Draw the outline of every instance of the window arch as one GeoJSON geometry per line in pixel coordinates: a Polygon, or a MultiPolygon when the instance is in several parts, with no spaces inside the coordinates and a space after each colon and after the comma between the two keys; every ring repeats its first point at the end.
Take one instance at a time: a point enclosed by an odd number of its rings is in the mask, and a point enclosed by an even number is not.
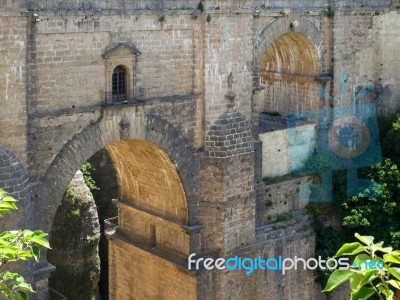
{"type": "Polygon", "coordinates": [[[125,67],[121,65],[118,66],[113,69],[112,80],[112,100],[115,101],[126,101],[127,99],[127,72],[125,67]]]}

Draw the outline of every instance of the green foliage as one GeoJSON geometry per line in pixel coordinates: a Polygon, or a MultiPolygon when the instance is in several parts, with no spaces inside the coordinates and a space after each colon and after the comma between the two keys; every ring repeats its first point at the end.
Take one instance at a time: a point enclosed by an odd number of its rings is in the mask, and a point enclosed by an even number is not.
{"type": "MultiPolygon", "coordinates": [[[[334,226],[336,219],[339,219],[340,211],[340,204],[335,202],[335,198],[339,200],[344,191],[341,190],[346,188],[345,182],[346,180],[345,173],[336,171],[334,174],[333,179],[334,189],[342,191],[333,195],[334,201],[329,203],[310,203],[307,205],[307,209],[312,218],[312,226],[317,236],[315,253],[316,257],[320,256],[324,258],[329,258],[334,256],[337,250],[346,240],[347,235],[343,233],[341,228],[339,228],[338,223],[334,226]]],[[[328,278],[333,271],[326,269],[325,270],[317,268],[314,272],[315,277],[315,281],[319,283],[323,286],[326,284],[328,278]]]]}
{"type": "Polygon", "coordinates": [[[273,184],[285,181],[290,180],[297,178],[297,177],[290,173],[290,174],[280,176],[272,177],[264,177],[263,180],[266,184],[273,184]]]}
{"type": "Polygon", "coordinates": [[[197,9],[202,12],[204,12],[204,6],[202,2],[200,1],[198,4],[197,9]]]}
{"type": "Polygon", "coordinates": [[[328,6],[325,10],[325,14],[327,17],[332,18],[334,17],[335,13],[332,7],[330,6],[328,6]]]}
{"type": "Polygon", "coordinates": [[[283,8],[280,12],[280,13],[282,16],[286,16],[290,15],[291,11],[289,8],[283,8]]]}
{"type": "Polygon", "coordinates": [[[299,21],[297,20],[291,20],[290,25],[290,29],[294,30],[295,29],[298,27],[299,27],[299,21]]]}
{"type": "Polygon", "coordinates": [[[380,127],[380,131],[382,147],[382,152],[384,156],[391,159],[398,165],[400,165],[400,155],[399,157],[400,151],[400,112],[391,116],[386,117],[382,117],[381,120],[382,125],[380,127]]]}
{"type": "Polygon", "coordinates": [[[356,267],[351,267],[347,270],[335,270],[330,276],[323,292],[327,292],[331,291],[347,281],[350,281],[351,291],[351,300],[366,300],[375,295],[380,299],[393,300],[396,290],[400,289],[400,250],[393,251],[393,247],[383,247],[384,242],[373,244],[374,237],[370,236],[362,236],[357,233],[354,235],[359,241],[352,243],[346,243],[336,252],[336,257],[345,256],[353,256],[356,267]],[[376,263],[368,264],[373,259],[376,263]]]}
{"type": "Polygon", "coordinates": [[[266,10],[270,8],[269,4],[266,0],[261,6],[261,9],[266,10]]]}
{"type": "MultiPolygon", "coordinates": [[[[370,189],[366,189],[354,197],[347,197],[347,180],[346,171],[335,171],[333,178],[333,203],[314,203],[307,205],[314,218],[314,229],[317,235],[316,244],[316,256],[331,257],[342,243],[352,237],[354,232],[365,234],[372,232],[376,238],[399,249],[400,245],[400,173],[398,166],[400,159],[400,112],[389,116],[380,117],[379,124],[382,152],[385,158],[384,162],[375,166],[359,169],[358,177],[373,180],[376,184],[370,189]],[[325,225],[326,219],[335,220],[338,225],[334,228],[325,225]]],[[[326,157],[315,153],[306,163],[307,172],[312,172],[316,173],[326,167],[330,168],[332,162],[326,157]]],[[[317,270],[317,281],[324,285],[330,272],[317,270]]]]}
{"type": "Polygon", "coordinates": [[[293,217],[291,213],[285,213],[277,215],[275,219],[272,223],[277,223],[286,222],[292,219],[292,217],[293,217]]]}
{"type": "Polygon", "coordinates": [[[399,203],[400,195],[400,171],[397,166],[390,159],[386,159],[383,163],[376,166],[372,166],[368,174],[368,178],[376,182],[371,189],[366,189],[361,193],[344,201],[343,205],[343,226],[352,230],[363,233],[372,232],[386,243],[389,243],[397,248],[400,247],[400,207],[399,203]]]}
{"type": "Polygon", "coordinates": [[[211,19],[211,17],[209,13],[206,18],[207,23],[210,23],[211,19]]]}
{"type": "Polygon", "coordinates": [[[163,15],[161,15],[158,19],[159,22],[162,23],[165,21],[165,16],[163,15]]]}
{"type": "Polygon", "coordinates": [[[257,9],[256,8],[253,12],[253,16],[256,18],[259,17],[260,13],[261,12],[257,9]]]}
{"type": "Polygon", "coordinates": [[[265,207],[270,208],[273,206],[273,202],[270,200],[268,200],[267,202],[266,200],[265,207]]]}
{"type": "Polygon", "coordinates": [[[308,159],[305,163],[303,170],[298,171],[298,173],[305,174],[319,173],[324,170],[333,170],[334,161],[333,163],[330,158],[330,157],[324,154],[314,151],[314,152],[308,159]]]}
{"type": "Polygon", "coordinates": [[[92,172],[95,171],[95,170],[90,162],[86,162],[82,165],[81,170],[82,174],[83,172],[83,176],[85,183],[89,188],[92,192],[95,191],[100,190],[100,189],[97,185],[92,176],[92,172]]]}
{"type": "MultiPolygon", "coordinates": [[[[33,258],[38,262],[40,255],[40,250],[39,246],[50,248],[49,244],[46,238],[47,234],[40,230],[30,231],[32,230],[13,230],[11,231],[5,231],[0,233],[0,267],[6,266],[9,262],[24,261],[33,258]]],[[[31,285],[25,282],[24,278],[19,274],[6,271],[0,273],[0,293],[7,299],[28,299],[28,293],[34,292],[31,285]]],[[[17,209],[16,200],[7,194],[4,190],[0,189],[0,215],[7,213],[17,209]]]]}

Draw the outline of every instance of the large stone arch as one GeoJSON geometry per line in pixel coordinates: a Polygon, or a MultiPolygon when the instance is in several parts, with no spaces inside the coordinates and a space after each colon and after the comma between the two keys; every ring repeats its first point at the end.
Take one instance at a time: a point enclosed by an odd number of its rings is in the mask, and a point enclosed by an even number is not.
{"type": "Polygon", "coordinates": [[[291,18],[281,17],[264,28],[260,34],[255,49],[255,66],[254,70],[255,82],[255,88],[260,84],[266,88],[261,95],[257,106],[260,112],[278,113],[284,115],[305,111],[320,109],[320,97],[318,93],[318,87],[320,87],[320,83],[316,81],[323,68],[321,62],[322,50],[322,35],[316,26],[304,17],[299,20],[299,27],[290,29],[291,18]]]}
{"type": "Polygon", "coordinates": [[[191,149],[184,139],[175,128],[159,116],[149,114],[145,116],[139,117],[115,114],[110,113],[97,122],[85,128],[66,143],[55,157],[41,180],[35,196],[37,202],[36,225],[46,230],[50,230],[53,219],[65,191],[74,174],[81,166],[86,161],[95,153],[108,146],[121,141],[121,137],[125,140],[138,140],[150,142],[156,145],[166,153],[174,164],[181,180],[188,204],[188,217],[185,223],[189,225],[196,222],[195,218],[195,201],[194,186],[197,166],[195,157],[191,149]],[[130,123],[127,136],[123,136],[121,125],[121,120],[130,123]],[[40,218],[47,216],[45,220],[40,218]]]}
{"type": "Polygon", "coordinates": [[[301,34],[305,36],[314,46],[322,62],[323,52],[323,35],[319,28],[313,23],[309,20],[303,17],[299,19],[299,26],[291,31],[290,27],[290,23],[292,20],[292,18],[286,17],[280,17],[270,23],[264,27],[258,35],[255,43],[254,52],[254,70],[255,80],[256,87],[258,83],[258,79],[259,67],[263,58],[264,54],[273,42],[275,40],[281,36],[288,33],[292,32],[296,32],[301,34]]]}

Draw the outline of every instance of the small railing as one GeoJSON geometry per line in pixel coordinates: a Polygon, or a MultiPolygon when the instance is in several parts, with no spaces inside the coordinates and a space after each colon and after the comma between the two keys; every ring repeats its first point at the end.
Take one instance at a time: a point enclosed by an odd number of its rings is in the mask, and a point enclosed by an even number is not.
{"type": "Polygon", "coordinates": [[[53,300],[67,300],[69,299],[60,293],[56,291],[51,288],[48,288],[48,299],[53,300]]]}
{"type": "Polygon", "coordinates": [[[118,217],[112,217],[114,218],[109,218],[104,220],[104,233],[108,235],[113,235],[118,227],[118,217]]]}
{"type": "Polygon", "coordinates": [[[144,100],[146,97],[146,89],[142,88],[137,88],[132,91],[132,93],[121,93],[109,92],[101,91],[101,98],[104,102],[106,104],[111,104],[126,103],[139,100],[144,100]]]}

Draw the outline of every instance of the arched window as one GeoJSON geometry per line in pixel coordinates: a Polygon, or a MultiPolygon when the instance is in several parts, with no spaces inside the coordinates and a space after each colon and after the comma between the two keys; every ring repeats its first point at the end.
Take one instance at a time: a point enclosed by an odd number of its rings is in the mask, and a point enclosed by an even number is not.
{"type": "Polygon", "coordinates": [[[112,79],[112,100],[115,101],[123,101],[127,100],[127,78],[126,69],[122,66],[120,65],[115,68],[113,72],[112,79]]]}

